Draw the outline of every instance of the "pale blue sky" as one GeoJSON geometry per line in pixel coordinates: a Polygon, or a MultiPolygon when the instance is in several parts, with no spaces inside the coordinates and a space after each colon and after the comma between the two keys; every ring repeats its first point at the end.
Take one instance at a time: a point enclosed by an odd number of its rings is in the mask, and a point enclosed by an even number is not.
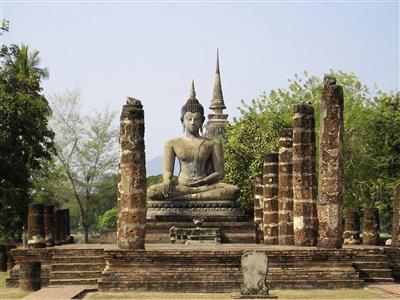
{"type": "Polygon", "coordinates": [[[119,114],[127,96],[131,96],[142,100],[145,110],[146,132],[146,154],[149,159],[161,154],[165,140],[180,135],[182,131],[179,119],[180,109],[188,97],[190,81],[194,78],[198,97],[207,110],[212,93],[215,64],[216,47],[220,48],[221,73],[223,90],[230,117],[239,115],[236,108],[242,99],[249,101],[265,91],[287,86],[287,79],[306,70],[310,73],[321,76],[330,69],[355,72],[369,87],[376,83],[384,90],[399,90],[399,2],[393,2],[320,2],[210,3],[165,3],[111,2],[1,1],[2,17],[10,20],[10,32],[4,36],[3,43],[26,43],[33,49],[40,49],[43,66],[49,67],[50,77],[44,84],[46,94],[76,87],[80,88],[85,109],[95,108],[102,109],[107,106],[119,114]]]}

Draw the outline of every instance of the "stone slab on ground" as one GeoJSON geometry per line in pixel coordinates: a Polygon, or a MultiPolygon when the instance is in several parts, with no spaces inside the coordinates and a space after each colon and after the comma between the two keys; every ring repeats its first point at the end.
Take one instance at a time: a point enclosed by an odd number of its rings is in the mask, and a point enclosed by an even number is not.
{"type": "Polygon", "coordinates": [[[84,293],[90,292],[97,291],[97,286],[70,285],[68,286],[54,286],[43,288],[23,298],[23,300],[32,300],[55,299],[60,300],[73,299],[78,299],[83,298],[84,293]]]}
{"type": "Polygon", "coordinates": [[[380,284],[370,284],[366,287],[369,289],[381,291],[383,292],[391,295],[400,297],[400,283],[392,283],[386,284],[382,283],[380,284]]]}

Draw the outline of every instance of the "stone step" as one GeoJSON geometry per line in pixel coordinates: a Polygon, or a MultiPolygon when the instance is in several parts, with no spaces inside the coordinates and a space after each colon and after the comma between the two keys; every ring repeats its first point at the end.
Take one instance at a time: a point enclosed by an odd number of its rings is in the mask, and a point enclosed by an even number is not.
{"type": "MultiPolygon", "coordinates": [[[[132,268],[136,268],[140,269],[149,268],[163,268],[167,269],[178,268],[219,268],[223,267],[228,268],[240,268],[240,264],[234,263],[214,263],[210,262],[208,263],[204,262],[200,263],[201,262],[193,263],[187,263],[175,261],[174,262],[170,261],[158,262],[148,262],[132,261],[123,265],[132,268]]],[[[110,265],[114,266],[115,264],[111,261],[110,265]]]]}
{"type": "Polygon", "coordinates": [[[57,247],[53,255],[57,256],[61,255],[62,256],[73,256],[77,255],[82,256],[101,256],[104,254],[104,250],[102,249],[67,249],[65,248],[61,249],[57,249],[57,247]]]}
{"type": "Polygon", "coordinates": [[[214,292],[218,293],[227,292],[239,292],[242,281],[201,281],[203,282],[195,281],[184,281],[186,282],[178,281],[155,281],[155,280],[147,282],[123,280],[113,281],[104,281],[102,278],[99,282],[99,290],[107,290],[118,289],[142,291],[182,292],[192,292],[203,293],[214,292]]]}
{"type": "Polygon", "coordinates": [[[79,279],[50,279],[50,286],[61,285],[97,285],[98,281],[98,278],[81,278],[79,279]]]}
{"type": "MultiPolygon", "coordinates": [[[[295,275],[296,280],[304,280],[311,279],[320,280],[318,279],[325,280],[331,279],[334,280],[346,280],[351,279],[358,280],[359,276],[357,272],[351,273],[335,273],[323,272],[313,273],[307,274],[306,272],[304,273],[295,275]]],[[[285,281],[289,281],[293,280],[293,273],[287,272],[289,273],[276,274],[272,272],[268,274],[267,279],[285,281]]]]}
{"type": "Polygon", "coordinates": [[[360,275],[360,278],[364,279],[367,278],[392,278],[392,271],[389,269],[360,269],[356,271],[358,271],[360,275]]]}
{"type": "Polygon", "coordinates": [[[394,279],[392,278],[363,278],[364,282],[371,283],[381,283],[394,282],[394,279]]]}
{"type": "Polygon", "coordinates": [[[86,256],[65,256],[67,257],[61,256],[54,256],[52,260],[52,263],[104,263],[104,257],[102,256],[94,256],[90,257],[86,256]]]}
{"type": "MultiPolygon", "coordinates": [[[[130,273],[123,273],[125,274],[118,273],[118,278],[125,280],[143,282],[151,282],[155,280],[160,281],[181,282],[190,282],[195,281],[199,282],[212,281],[218,282],[223,281],[240,281],[243,277],[241,273],[231,273],[217,272],[209,273],[205,272],[201,273],[183,272],[177,273],[173,272],[167,273],[137,273],[134,272],[130,273]]],[[[117,277],[112,272],[108,272],[101,277],[105,280],[110,279],[117,277]]]]}
{"type": "Polygon", "coordinates": [[[387,262],[354,262],[353,265],[356,269],[389,269],[390,267],[389,263],[387,262]]]}
{"type": "Polygon", "coordinates": [[[103,263],[53,263],[51,266],[51,270],[52,272],[57,271],[102,271],[106,265],[103,261],[103,263]]]}
{"type": "Polygon", "coordinates": [[[358,256],[354,257],[353,261],[358,262],[387,262],[387,258],[385,255],[381,254],[382,255],[368,255],[358,256]]]}
{"type": "Polygon", "coordinates": [[[55,272],[51,272],[50,276],[50,280],[63,279],[82,279],[99,278],[103,275],[101,271],[57,271],[55,272]]]}
{"type": "Polygon", "coordinates": [[[145,268],[128,266],[127,267],[119,268],[113,267],[112,270],[108,270],[107,272],[130,273],[134,272],[137,273],[169,273],[192,272],[211,272],[209,273],[218,272],[241,272],[241,267],[212,266],[184,266],[176,267],[172,268],[167,266],[162,267],[158,266],[150,266],[145,268]]]}
{"type": "Polygon", "coordinates": [[[267,280],[268,286],[269,284],[270,289],[327,289],[350,288],[363,288],[363,281],[359,280],[299,280],[277,281],[267,280]]]}

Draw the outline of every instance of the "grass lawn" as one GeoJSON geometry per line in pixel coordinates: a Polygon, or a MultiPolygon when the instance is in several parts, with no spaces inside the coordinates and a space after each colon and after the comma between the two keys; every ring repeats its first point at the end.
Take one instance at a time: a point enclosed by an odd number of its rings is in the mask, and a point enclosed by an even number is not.
{"type": "Polygon", "coordinates": [[[29,294],[31,293],[29,292],[20,291],[18,288],[5,288],[5,280],[7,276],[8,278],[8,273],[6,272],[0,272],[0,298],[1,300],[10,299],[20,299],[24,297],[29,294]]]}
{"type": "MultiPolygon", "coordinates": [[[[278,296],[278,299],[395,299],[395,296],[385,295],[379,292],[366,289],[340,289],[338,290],[281,290],[271,291],[272,295],[278,296]]],[[[87,294],[84,299],[144,299],[142,300],[151,299],[231,299],[232,293],[173,293],[151,292],[96,292],[87,294]]]]}

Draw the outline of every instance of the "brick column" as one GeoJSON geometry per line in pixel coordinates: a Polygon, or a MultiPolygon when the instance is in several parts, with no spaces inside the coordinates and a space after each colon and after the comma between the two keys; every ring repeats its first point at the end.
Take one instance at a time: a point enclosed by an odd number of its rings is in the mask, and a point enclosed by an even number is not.
{"type": "Polygon", "coordinates": [[[65,210],[63,209],[59,209],[59,222],[60,238],[60,242],[61,244],[65,244],[66,242],[66,219],[65,210]]]}
{"type": "Polygon", "coordinates": [[[278,192],[278,237],[280,245],[294,245],[293,234],[293,184],[292,177],[293,135],[293,128],[279,129],[279,149],[278,192]]]}
{"type": "Polygon", "coordinates": [[[378,229],[377,216],[377,212],[375,207],[366,207],[365,209],[364,207],[363,226],[363,245],[377,245],[379,237],[378,229]]]}
{"type": "Polygon", "coordinates": [[[360,244],[360,231],[359,216],[357,212],[353,211],[350,211],[345,213],[345,218],[344,239],[344,244],[353,245],[360,244]]]}
{"type": "Polygon", "coordinates": [[[278,244],[278,153],[270,153],[266,155],[264,163],[263,180],[263,224],[264,240],[264,244],[271,245],[278,244]]]}
{"type": "Polygon", "coordinates": [[[396,194],[393,205],[393,209],[392,228],[392,242],[391,246],[396,247],[400,247],[400,184],[398,184],[396,188],[396,194]]]}
{"type": "Polygon", "coordinates": [[[319,235],[318,246],[321,248],[342,248],[343,229],[342,224],[343,215],[342,211],[343,207],[343,151],[343,87],[336,84],[336,78],[329,76],[325,76],[322,97],[322,104],[320,118],[320,146],[319,169],[318,196],[318,215],[319,223],[318,227],[319,235]]]}
{"type": "Polygon", "coordinates": [[[0,272],[6,272],[7,270],[7,249],[6,245],[4,245],[0,244],[0,272]]]}
{"type": "Polygon", "coordinates": [[[146,180],[145,157],[144,130],[144,113],[141,102],[139,100],[128,97],[127,104],[123,106],[120,121],[120,152],[119,171],[118,194],[117,244],[119,248],[126,249],[144,249],[145,237],[146,209],[146,180]]]}
{"type": "Polygon", "coordinates": [[[52,205],[45,205],[44,208],[44,221],[45,237],[46,247],[53,247],[54,245],[54,206],[52,205]]]}
{"type": "Polygon", "coordinates": [[[70,213],[69,209],[65,209],[63,210],[64,216],[64,223],[65,239],[65,243],[71,243],[70,225],[70,213]]]}
{"type": "Polygon", "coordinates": [[[255,242],[258,243],[262,243],[264,238],[263,231],[263,176],[256,176],[255,180],[254,195],[254,215],[255,237],[255,242]]]}
{"type": "Polygon", "coordinates": [[[44,219],[44,204],[29,204],[28,215],[28,248],[45,248],[46,244],[45,240],[44,219]]]}
{"type": "Polygon", "coordinates": [[[316,187],[315,164],[315,131],[314,108],[309,104],[300,104],[295,106],[293,120],[293,212],[294,244],[297,246],[315,246],[317,243],[317,230],[318,225],[316,196],[317,192],[316,187]]]}

